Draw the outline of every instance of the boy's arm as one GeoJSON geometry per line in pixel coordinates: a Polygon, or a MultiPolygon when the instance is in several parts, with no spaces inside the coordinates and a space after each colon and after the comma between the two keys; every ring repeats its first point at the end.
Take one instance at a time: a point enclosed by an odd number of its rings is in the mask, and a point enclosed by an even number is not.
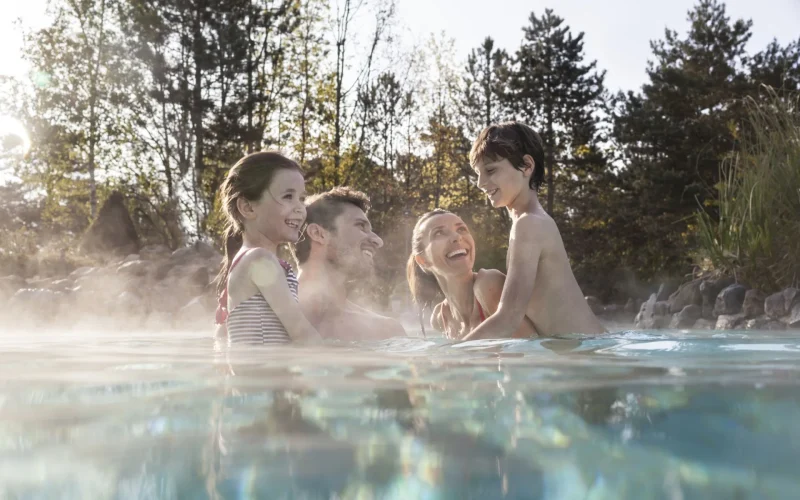
{"type": "Polygon", "coordinates": [[[255,250],[245,258],[252,259],[248,268],[249,277],[264,297],[283,325],[292,340],[298,342],[313,342],[322,340],[319,334],[302,312],[298,303],[294,298],[289,288],[284,270],[275,256],[266,250],[255,250]]]}
{"type": "Polygon", "coordinates": [[[533,294],[537,271],[542,249],[540,242],[547,238],[540,230],[541,220],[533,217],[523,217],[512,226],[508,253],[509,257],[508,273],[506,277],[497,311],[463,339],[464,341],[487,338],[510,338],[520,326],[526,313],[533,294]]]}

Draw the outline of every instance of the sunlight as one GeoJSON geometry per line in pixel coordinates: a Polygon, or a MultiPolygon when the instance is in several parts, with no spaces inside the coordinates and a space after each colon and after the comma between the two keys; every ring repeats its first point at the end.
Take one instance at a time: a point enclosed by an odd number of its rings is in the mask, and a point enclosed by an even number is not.
{"type": "Polygon", "coordinates": [[[31,143],[30,138],[26,129],[20,121],[13,117],[0,115],[0,170],[8,167],[11,164],[2,160],[14,158],[20,158],[26,155],[30,151],[31,143]]]}

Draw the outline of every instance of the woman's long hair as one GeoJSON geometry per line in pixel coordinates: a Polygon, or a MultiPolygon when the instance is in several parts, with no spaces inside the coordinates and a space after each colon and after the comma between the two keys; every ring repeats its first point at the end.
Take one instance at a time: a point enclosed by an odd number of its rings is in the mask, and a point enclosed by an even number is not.
{"type": "Polygon", "coordinates": [[[423,223],[434,216],[453,213],[443,209],[438,208],[422,215],[417,221],[412,234],[411,248],[412,250],[407,263],[407,279],[414,303],[419,306],[419,318],[424,336],[425,330],[423,322],[424,310],[445,299],[444,294],[437,280],[433,274],[421,268],[415,258],[424,252],[423,234],[421,228],[423,223]]]}

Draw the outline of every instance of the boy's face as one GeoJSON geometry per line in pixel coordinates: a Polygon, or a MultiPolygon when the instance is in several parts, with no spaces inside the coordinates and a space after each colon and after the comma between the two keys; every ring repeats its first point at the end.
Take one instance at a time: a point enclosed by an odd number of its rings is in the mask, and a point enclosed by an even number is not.
{"type": "Polygon", "coordinates": [[[477,185],[487,196],[493,207],[498,208],[509,206],[517,197],[523,189],[528,189],[528,178],[532,169],[519,170],[512,165],[509,160],[502,158],[496,160],[489,158],[484,158],[475,163],[473,168],[478,175],[477,185]]]}

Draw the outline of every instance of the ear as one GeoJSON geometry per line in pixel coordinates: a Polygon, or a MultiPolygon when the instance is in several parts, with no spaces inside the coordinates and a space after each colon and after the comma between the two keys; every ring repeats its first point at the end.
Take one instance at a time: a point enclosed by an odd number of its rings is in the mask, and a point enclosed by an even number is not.
{"type": "Polygon", "coordinates": [[[313,241],[322,244],[326,244],[329,236],[328,231],[318,224],[312,223],[307,225],[305,232],[307,238],[309,238],[313,241]]]}
{"type": "Polygon", "coordinates": [[[523,174],[526,178],[531,176],[535,167],[535,162],[531,155],[523,155],[523,163],[524,169],[522,170],[523,174]]]}
{"type": "Polygon", "coordinates": [[[428,272],[426,268],[427,264],[423,256],[418,254],[419,255],[415,255],[415,261],[420,268],[425,272],[428,272]]]}
{"type": "Polygon", "coordinates": [[[242,217],[246,219],[251,219],[254,215],[254,211],[251,202],[242,196],[239,196],[236,200],[236,207],[242,217]]]}

